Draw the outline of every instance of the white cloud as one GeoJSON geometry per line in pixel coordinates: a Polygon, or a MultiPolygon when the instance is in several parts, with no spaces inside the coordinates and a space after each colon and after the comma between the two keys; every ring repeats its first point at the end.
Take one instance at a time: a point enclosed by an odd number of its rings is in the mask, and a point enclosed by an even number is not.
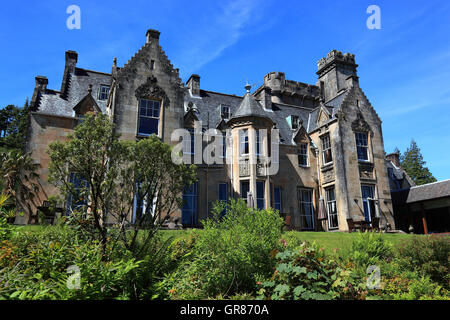
{"type": "Polygon", "coordinates": [[[174,56],[173,61],[178,65],[183,65],[182,76],[187,75],[199,69],[206,64],[215,59],[227,48],[235,44],[244,36],[259,32],[267,28],[268,24],[262,21],[262,10],[268,2],[241,0],[233,0],[223,4],[204,22],[197,26],[195,30],[191,30],[188,35],[189,41],[182,45],[181,50],[174,56]]]}

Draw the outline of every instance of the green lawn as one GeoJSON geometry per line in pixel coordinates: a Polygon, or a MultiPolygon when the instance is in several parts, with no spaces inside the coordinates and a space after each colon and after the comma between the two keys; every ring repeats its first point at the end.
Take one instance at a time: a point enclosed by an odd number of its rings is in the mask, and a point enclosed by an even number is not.
{"type": "MultiPolygon", "coordinates": [[[[358,235],[355,231],[354,233],[340,232],[304,232],[291,231],[283,233],[285,237],[289,240],[289,238],[293,238],[312,243],[315,242],[321,247],[328,253],[332,253],[334,249],[338,249],[338,251],[345,251],[349,250],[352,242],[358,235]]],[[[382,233],[383,238],[392,243],[394,243],[411,238],[413,235],[405,234],[386,234],[382,233]]]]}
{"type": "MultiPolygon", "coordinates": [[[[284,233],[283,236],[287,241],[298,239],[302,241],[306,241],[312,243],[314,242],[324,249],[326,252],[331,254],[336,247],[340,252],[349,250],[352,242],[358,235],[358,233],[336,232],[306,232],[290,231],[284,233]]],[[[188,236],[190,230],[162,230],[163,238],[173,237],[175,238],[188,236]]],[[[394,244],[403,240],[411,239],[412,235],[406,234],[382,234],[385,239],[394,244]]]]}
{"type": "MultiPolygon", "coordinates": [[[[358,236],[358,233],[336,232],[307,232],[290,231],[284,233],[283,236],[287,241],[298,239],[303,241],[307,241],[311,243],[315,242],[328,253],[332,253],[335,248],[342,252],[349,249],[353,239],[358,236]]],[[[192,229],[184,229],[182,230],[161,230],[160,232],[164,240],[170,237],[176,238],[183,237],[187,237],[192,229]]],[[[383,237],[387,240],[394,243],[411,238],[413,235],[405,234],[383,234],[383,237]]],[[[17,228],[23,231],[29,231],[31,232],[40,230],[45,227],[38,225],[27,225],[25,226],[17,226],[17,228]]]]}

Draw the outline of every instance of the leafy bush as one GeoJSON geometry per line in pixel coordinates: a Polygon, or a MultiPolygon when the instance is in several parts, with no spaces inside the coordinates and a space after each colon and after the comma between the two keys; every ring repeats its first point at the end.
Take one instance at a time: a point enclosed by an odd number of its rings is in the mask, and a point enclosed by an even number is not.
{"type": "Polygon", "coordinates": [[[260,287],[258,294],[260,299],[287,300],[306,300],[313,299],[317,300],[342,299],[363,299],[367,292],[363,283],[352,271],[352,264],[345,267],[340,265],[326,256],[322,248],[318,248],[315,244],[311,245],[305,242],[293,250],[288,247],[282,252],[276,254],[277,263],[275,271],[270,279],[258,283],[260,287]]]}
{"type": "Polygon", "coordinates": [[[0,193],[0,241],[7,240],[12,236],[12,231],[10,226],[9,225],[7,220],[9,215],[9,211],[6,208],[7,205],[9,200],[9,196],[4,193],[0,193]]]}
{"type": "Polygon", "coordinates": [[[168,276],[163,286],[170,291],[170,297],[176,299],[198,299],[214,297],[220,295],[224,297],[252,292],[256,289],[256,278],[269,275],[273,271],[274,261],[270,257],[270,252],[279,245],[283,220],[274,210],[260,210],[247,208],[246,203],[241,200],[237,202],[232,200],[226,207],[222,204],[218,203],[214,206],[212,219],[204,220],[204,229],[199,235],[195,242],[193,253],[188,260],[180,265],[175,272],[168,276]],[[221,217],[224,208],[227,212],[221,217]]]}
{"type": "Polygon", "coordinates": [[[384,239],[381,233],[371,232],[359,233],[356,239],[352,243],[351,248],[350,259],[355,262],[356,266],[364,267],[376,264],[381,261],[384,261],[390,258],[392,253],[392,244],[384,239]]]}
{"type": "Polygon", "coordinates": [[[443,288],[426,276],[419,276],[417,275],[412,279],[400,276],[394,278],[386,279],[384,280],[385,285],[379,292],[379,296],[384,299],[405,300],[450,300],[450,292],[443,288]]]}
{"type": "Polygon", "coordinates": [[[400,269],[416,272],[422,276],[428,276],[430,279],[443,286],[448,290],[450,289],[450,272],[449,268],[450,264],[450,237],[444,236],[416,236],[410,240],[402,242],[397,248],[396,253],[397,263],[400,269]]]}
{"type": "Polygon", "coordinates": [[[112,248],[108,247],[108,254],[112,257],[120,255],[120,259],[103,261],[102,249],[98,242],[82,241],[75,230],[68,228],[47,227],[38,232],[19,232],[12,237],[10,241],[4,242],[0,248],[0,298],[7,299],[99,299],[128,298],[133,297],[135,285],[137,278],[134,271],[141,264],[130,257],[125,250],[118,255],[120,248],[116,248],[116,254],[112,254],[112,248]],[[71,276],[67,269],[71,266],[75,266],[80,272],[80,280],[79,289],[69,289],[67,283],[71,276]]]}
{"type": "Polygon", "coordinates": [[[331,291],[331,286],[333,282],[332,278],[336,267],[333,262],[325,258],[322,251],[304,243],[295,250],[286,250],[276,254],[277,263],[275,271],[269,281],[260,282],[259,298],[263,298],[277,300],[283,299],[294,300],[303,299],[301,300],[316,299],[332,299],[333,295],[331,291]]]}

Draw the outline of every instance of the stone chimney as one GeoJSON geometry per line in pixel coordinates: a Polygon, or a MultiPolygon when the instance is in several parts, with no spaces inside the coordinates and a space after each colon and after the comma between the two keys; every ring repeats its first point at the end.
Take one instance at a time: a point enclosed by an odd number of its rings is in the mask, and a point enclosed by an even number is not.
{"type": "Polygon", "coordinates": [[[30,106],[31,110],[35,110],[35,107],[39,97],[39,94],[46,91],[48,83],[48,81],[47,77],[43,76],[36,76],[35,79],[35,87],[32,98],[30,102],[30,106]]]}
{"type": "Polygon", "coordinates": [[[192,74],[188,80],[186,84],[188,88],[193,96],[200,96],[200,76],[196,74],[192,74]]]}
{"type": "Polygon", "coordinates": [[[267,74],[266,74],[264,78],[264,83],[265,87],[270,89],[271,101],[271,102],[276,103],[283,103],[282,98],[282,93],[284,89],[285,83],[285,74],[282,72],[271,72],[267,74]]]}
{"type": "Polygon", "coordinates": [[[393,152],[395,153],[391,153],[385,156],[387,160],[392,162],[396,167],[400,167],[400,158],[399,160],[400,154],[397,152],[393,152]]]}
{"type": "Polygon", "coordinates": [[[69,72],[74,73],[77,62],[78,57],[78,53],[74,51],[70,50],[69,50],[65,52],[65,67],[68,68],[69,72]]]}
{"type": "Polygon", "coordinates": [[[65,67],[63,77],[63,79],[60,92],[60,97],[65,98],[66,96],[69,82],[70,74],[74,74],[77,62],[78,57],[78,53],[74,51],[70,50],[69,50],[65,52],[65,67]]]}
{"type": "Polygon", "coordinates": [[[152,29],[148,29],[146,35],[146,43],[149,43],[153,42],[157,44],[157,45],[159,44],[159,40],[160,32],[157,30],[152,29]]]}
{"type": "Polygon", "coordinates": [[[44,92],[47,88],[48,82],[48,78],[44,76],[36,76],[35,79],[35,89],[36,87],[39,91],[44,92]]]}

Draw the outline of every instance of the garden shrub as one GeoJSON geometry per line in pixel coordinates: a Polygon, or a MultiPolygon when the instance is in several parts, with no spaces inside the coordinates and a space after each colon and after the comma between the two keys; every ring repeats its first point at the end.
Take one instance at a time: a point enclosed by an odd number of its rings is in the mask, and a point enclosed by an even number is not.
{"type": "Polygon", "coordinates": [[[415,236],[410,240],[404,241],[396,247],[396,262],[401,270],[406,270],[416,272],[420,275],[430,277],[430,279],[446,288],[448,290],[450,290],[450,272],[449,268],[450,264],[450,237],[446,236],[415,236]]]}
{"type": "Polygon", "coordinates": [[[411,279],[400,275],[394,278],[384,279],[384,286],[378,293],[381,298],[388,300],[388,299],[399,300],[450,300],[450,292],[441,286],[434,282],[427,276],[420,276],[417,274],[411,279]]]}
{"type": "MultiPolygon", "coordinates": [[[[137,278],[134,270],[138,268],[140,263],[129,257],[124,250],[121,254],[115,253],[122,258],[103,262],[102,250],[97,242],[81,240],[73,229],[65,227],[46,227],[37,232],[17,232],[11,239],[0,246],[0,298],[7,299],[97,299],[132,298],[137,278]],[[71,275],[68,271],[69,266],[76,266],[80,271],[80,289],[71,289],[67,288],[67,282],[71,275]]],[[[109,246],[109,256],[114,256],[109,246]]],[[[121,250],[117,247],[115,251],[121,250]]]]}
{"type": "Polygon", "coordinates": [[[258,283],[260,287],[258,299],[287,300],[307,300],[311,299],[318,300],[361,298],[364,288],[358,285],[359,279],[353,279],[351,269],[343,269],[333,260],[329,259],[324,253],[323,248],[318,248],[315,244],[311,245],[305,242],[302,245],[294,249],[287,248],[283,251],[276,254],[277,263],[276,268],[271,278],[258,283]]]}
{"type": "Polygon", "coordinates": [[[356,265],[362,267],[366,267],[370,265],[375,265],[381,261],[385,261],[390,259],[392,254],[392,244],[384,239],[382,233],[372,232],[367,231],[363,233],[359,233],[357,237],[353,241],[351,245],[350,255],[350,259],[355,262],[356,265]]]}
{"type": "Polygon", "coordinates": [[[243,294],[256,291],[256,279],[261,276],[267,276],[273,271],[274,261],[270,257],[270,252],[279,246],[283,221],[279,214],[272,210],[260,210],[247,208],[246,203],[241,200],[237,202],[232,200],[226,205],[217,202],[213,210],[213,218],[204,221],[204,229],[196,239],[192,255],[183,263],[167,278],[164,285],[170,292],[170,297],[176,299],[195,299],[212,298],[218,296],[228,297],[237,294],[243,294]],[[227,212],[221,217],[224,208],[227,212]]]}

